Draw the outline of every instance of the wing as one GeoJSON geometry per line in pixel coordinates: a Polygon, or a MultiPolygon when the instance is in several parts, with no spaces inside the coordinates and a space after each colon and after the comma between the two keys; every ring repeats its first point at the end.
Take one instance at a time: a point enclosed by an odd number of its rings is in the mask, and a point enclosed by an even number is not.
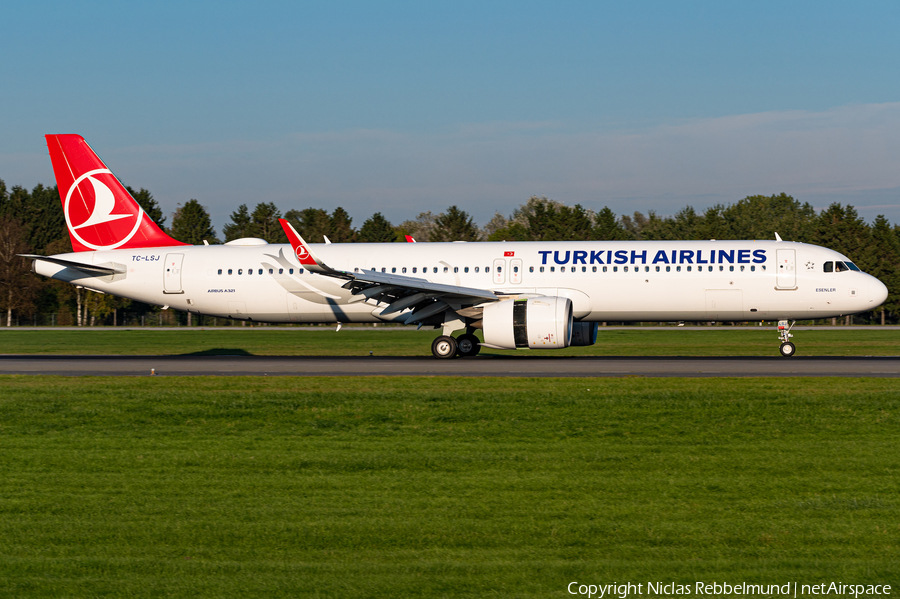
{"type": "Polygon", "coordinates": [[[285,219],[279,220],[300,263],[308,270],[322,275],[347,280],[342,287],[352,291],[351,302],[372,299],[389,305],[379,313],[382,317],[408,309],[411,310],[405,320],[406,324],[421,323],[448,310],[452,310],[463,316],[475,316],[480,310],[480,305],[502,299],[491,290],[434,283],[421,278],[363,270],[351,272],[333,269],[316,257],[303,239],[285,219]]]}

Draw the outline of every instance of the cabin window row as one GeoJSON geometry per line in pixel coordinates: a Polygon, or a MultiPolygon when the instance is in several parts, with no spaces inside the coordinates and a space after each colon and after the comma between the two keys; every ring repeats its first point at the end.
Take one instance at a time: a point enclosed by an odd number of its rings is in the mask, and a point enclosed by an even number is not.
{"type": "MultiPolygon", "coordinates": [[[[233,275],[235,270],[237,275],[241,275],[245,274],[244,269],[226,269],[228,270],[218,269],[218,275],[224,275],[227,271],[227,275],[233,275]]],[[[247,275],[254,275],[254,268],[250,268],[245,270],[247,275]]],[[[268,272],[269,275],[275,275],[275,269],[269,267],[268,272]]],[[[283,276],[285,269],[279,268],[276,273],[283,276]]],[[[260,275],[264,274],[264,269],[259,268],[256,272],[260,275]]],[[[289,275],[294,275],[294,269],[292,268],[287,269],[289,275]]],[[[304,269],[298,269],[298,274],[303,274],[304,270],[304,269]]]]}

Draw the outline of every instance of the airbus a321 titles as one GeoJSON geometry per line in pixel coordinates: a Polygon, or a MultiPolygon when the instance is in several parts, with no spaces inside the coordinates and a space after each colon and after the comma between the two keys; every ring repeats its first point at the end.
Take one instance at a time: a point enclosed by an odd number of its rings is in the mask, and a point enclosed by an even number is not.
{"type": "Polygon", "coordinates": [[[781,355],[794,356],[790,321],[836,317],[872,310],[884,302],[889,291],[878,279],[863,272],[846,256],[825,247],[780,240],[770,241],[635,241],[388,243],[308,244],[286,220],[280,220],[290,244],[271,244],[256,238],[239,239],[220,245],[189,246],[170,237],[153,222],[80,135],[64,134],[45,136],[74,252],[50,256],[31,255],[36,273],[99,292],[193,313],[263,323],[400,323],[441,329],[431,348],[435,358],[474,357],[483,346],[495,349],[554,349],[595,344],[600,321],[777,321],[781,355]],[[483,343],[474,333],[481,328],[483,343]]]}

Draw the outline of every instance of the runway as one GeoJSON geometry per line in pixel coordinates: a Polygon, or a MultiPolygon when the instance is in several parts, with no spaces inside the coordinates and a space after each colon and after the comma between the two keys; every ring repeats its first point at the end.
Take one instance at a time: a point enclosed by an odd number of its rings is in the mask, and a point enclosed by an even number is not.
{"type": "Polygon", "coordinates": [[[631,376],[664,377],[829,377],[837,376],[872,377],[900,377],[900,357],[561,357],[555,358],[514,355],[497,356],[493,355],[465,359],[437,360],[430,357],[340,357],[198,356],[186,355],[164,356],[62,356],[0,355],[0,374],[84,376],[151,376],[151,369],[158,376],[230,376],[245,375],[268,376],[443,376],[514,377],[620,377],[631,376]]]}

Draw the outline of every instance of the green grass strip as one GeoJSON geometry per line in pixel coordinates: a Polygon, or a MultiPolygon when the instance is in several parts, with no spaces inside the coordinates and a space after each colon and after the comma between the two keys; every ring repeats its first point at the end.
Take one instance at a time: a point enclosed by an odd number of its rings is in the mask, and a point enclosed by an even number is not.
{"type": "Polygon", "coordinates": [[[900,584],[900,392],[895,381],[884,379],[555,379],[418,378],[106,378],[0,377],[0,597],[240,597],[565,597],[568,582],[726,581],[766,583],[831,581],[900,584]]]}

